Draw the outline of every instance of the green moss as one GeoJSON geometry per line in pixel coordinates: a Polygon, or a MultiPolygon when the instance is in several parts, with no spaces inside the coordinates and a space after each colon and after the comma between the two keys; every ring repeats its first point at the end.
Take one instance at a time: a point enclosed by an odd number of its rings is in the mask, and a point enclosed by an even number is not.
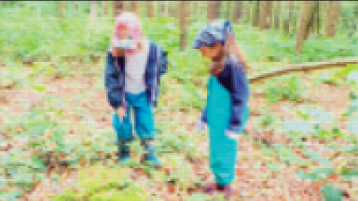
{"type": "Polygon", "coordinates": [[[140,201],[144,201],[144,198],[148,196],[142,188],[136,185],[130,180],[128,171],[122,169],[110,168],[102,166],[93,166],[88,168],[80,170],[78,174],[79,182],[78,180],[78,185],[76,188],[76,194],[72,189],[67,189],[63,194],[59,195],[54,198],[55,201],[64,201],[62,200],[71,201],[94,200],[99,201],[104,200],[108,201],[115,200],[123,200],[140,201]]]}
{"type": "Polygon", "coordinates": [[[52,200],[57,201],[75,201],[80,200],[80,196],[75,193],[70,189],[68,189],[62,194],[57,196],[52,200]]]}
{"type": "Polygon", "coordinates": [[[91,201],[116,201],[121,200],[140,201],[144,201],[146,196],[144,194],[142,189],[141,192],[135,191],[137,190],[132,189],[128,188],[130,189],[118,190],[112,189],[108,191],[104,191],[97,194],[96,194],[89,199],[91,201]]]}

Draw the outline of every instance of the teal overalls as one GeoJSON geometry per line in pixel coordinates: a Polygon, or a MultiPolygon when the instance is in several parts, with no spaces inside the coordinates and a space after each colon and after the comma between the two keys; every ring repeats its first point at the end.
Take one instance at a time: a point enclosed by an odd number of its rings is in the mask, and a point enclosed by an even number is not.
{"type": "MultiPolygon", "coordinates": [[[[221,185],[226,185],[230,184],[233,180],[235,176],[235,168],[237,153],[237,141],[230,138],[225,135],[225,132],[228,127],[231,114],[231,95],[227,89],[223,87],[215,76],[211,75],[209,78],[207,88],[208,92],[207,99],[207,123],[209,131],[209,160],[210,168],[214,175],[217,183],[221,185]]],[[[242,133],[244,127],[249,118],[249,107],[246,107],[244,115],[243,122],[242,126],[238,132],[242,133]]]]}

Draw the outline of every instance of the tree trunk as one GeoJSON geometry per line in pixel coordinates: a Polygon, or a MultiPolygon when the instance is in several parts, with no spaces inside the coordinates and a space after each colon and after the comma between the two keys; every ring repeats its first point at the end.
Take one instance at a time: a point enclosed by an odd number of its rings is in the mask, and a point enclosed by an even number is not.
{"type": "Polygon", "coordinates": [[[130,1],[130,11],[134,13],[139,17],[140,17],[140,1],[130,1]]]}
{"type": "Polygon", "coordinates": [[[260,31],[261,31],[270,27],[271,23],[272,3],[271,1],[262,1],[261,4],[259,19],[259,27],[260,31]]]}
{"type": "Polygon", "coordinates": [[[60,4],[59,7],[59,16],[64,19],[65,17],[66,19],[66,1],[60,1],[59,4],[60,4]]]}
{"type": "Polygon", "coordinates": [[[190,1],[180,1],[179,4],[179,11],[180,9],[179,15],[179,19],[180,37],[180,49],[183,50],[187,45],[187,30],[189,23],[190,11],[189,13],[190,5],[190,1]]]}
{"type": "Polygon", "coordinates": [[[90,19],[93,20],[96,18],[96,9],[97,1],[90,1],[90,19]]]}
{"type": "Polygon", "coordinates": [[[198,15],[196,15],[198,11],[199,7],[198,5],[198,1],[192,1],[190,11],[191,15],[196,17],[198,15]]]}
{"type": "Polygon", "coordinates": [[[245,18],[244,22],[246,23],[250,23],[251,8],[251,1],[247,1],[246,3],[245,18]]]}
{"type": "Polygon", "coordinates": [[[151,18],[155,17],[154,3],[156,2],[153,1],[147,1],[147,17],[151,18]]]}
{"type": "Polygon", "coordinates": [[[326,20],[328,20],[330,12],[331,6],[331,1],[325,1],[323,2],[324,4],[324,9],[326,17],[326,20]]]}
{"type": "Polygon", "coordinates": [[[102,2],[103,10],[103,15],[104,17],[108,17],[108,4],[109,2],[108,1],[104,1],[102,2]]]}
{"type": "Polygon", "coordinates": [[[116,18],[119,14],[121,12],[124,10],[124,1],[113,1],[113,17],[116,18]]]}
{"type": "Polygon", "coordinates": [[[273,5],[273,1],[268,1],[268,3],[267,14],[266,12],[267,16],[266,27],[264,28],[268,29],[271,28],[272,22],[272,13],[273,5]]]}
{"type": "Polygon", "coordinates": [[[262,1],[261,4],[260,12],[259,19],[260,17],[259,24],[260,31],[270,28],[272,23],[271,24],[272,19],[271,14],[272,16],[272,1],[262,1]]]}
{"type": "Polygon", "coordinates": [[[221,1],[209,1],[209,3],[207,15],[207,21],[209,22],[213,20],[218,19],[219,15],[220,15],[221,1]]]}
{"type": "Polygon", "coordinates": [[[274,28],[278,30],[280,29],[280,22],[281,6],[281,1],[275,1],[274,3],[275,7],[274,12],[274,28]]]}
{"type": "Polygon", "coordinates": [[[282,69],[273,71],[271,72],[260,74],[260,75],[249,78],[250,83],[252,83],[265,79],[278,76],[289,73],[294,72],[307,72],[313,70],[325,69],[332,68],[340,67],[342,68],[347,67],[348,64],[357,64],[358,62],[358,58],[352,58],[354,59],[349,59],[333,61],[325,62],[315,62],[303,64],[298,64],[289,66],[282,69]]]}
{"type": "Polygon", "coordinates": [[[234,7],[233,17],[231,18],[233,18],[233,22],[238,22],[240,19],[242,15],[242,1],[235,1],[234,4],[235,4],[234,7]]]}
{"type": "Polygon", "coordinates": [[[172,6],[168,6],[169,14],[170,12],[169,16],[174,17],[172,18],[178,19],[180,18],[180,14],[181,10],[177,8],[181,7],[180,6],[180,1],[173,1],[169,4],[172,6]]]}
{"type": "MultiPolygon", "coordinates": [[[[259,26],[259,17],[260,11],[259,13],[260,9],[260,1],[255,1],[253,7],[252,22],[252,26],[257,27],[259,26]]],[[[262,5],[262,2],[261,3],[262,5]]]]}
{"type": "Polygon", "coordinates": [[[74,1],[74,8],[75,16],[78,16],[80,12],[79,5],[80,1],[74,1]]]}
{"type": "Polygon", "coordinates": [[[319,3],[319,1],[317,5],[316,20],[315,18],[316,32],[318,34],[320,34],[320,12],[321,8],[319,3]]]}
{"type": "Polygon", "coordinates": [[[226,8],[227,12],[227,17],[226,18],[230,20],[231,14],[231,9],[232,1],[227,1],[227,10],[226,8]]]}
{"type": "Polygon", "coordinates": [[[318,1],[314,8],[313,13],[313,21],[311,29],[311,34],[312,34],[316,33],[319,34],[320,24],[319,19],[320,21],[320,4],[318,1]]]}
{"type": "Polygon", "coordinates": [[[312,16],[313,12],[312,11],[315,3],[317,3],[317,1],[304,1],[303,4],[301,15],[301,19],[297,35],[296,45],[296,49],[295,50],[296,54],[302,54],[304,44],[304,40],[307,38],[309,29],[310,21],[312,21],[312,16]]]}
{"type": "Polygon", "coordinates": [[[335,26],[337,19],[338,21],[339,11],[339,7],[340,1],[332,1],[329,11],[329,15],[327,19],[327,26],[326,33],[327,37],[334,37],[335,31],[335,26]]]}
{"type": "Polygon", "coordinates": [[[286,9],[288,10],[286,10],[287,14],[284,22],[284,27],[285,33],[287,36],[290,32],[290,23],[292,19],[293,6],[294,1],[287,1],[285,2],[287,7],[286,9]]]}
{"type": "Polygon", "coordinates": [[[309,15],[309,19],[306,31],[304,36],[304,40],[307,40],[308,37],[311,29],[313,30],[314,18],[316,11],[317,13],[318,1],[312,1],[312,2],[309,15]]]}
{"type": "Polygon", "coordinates": [[[162,8],[163,15],[164,17],[168,17],[168,1],[163,1],[162,8]]]}

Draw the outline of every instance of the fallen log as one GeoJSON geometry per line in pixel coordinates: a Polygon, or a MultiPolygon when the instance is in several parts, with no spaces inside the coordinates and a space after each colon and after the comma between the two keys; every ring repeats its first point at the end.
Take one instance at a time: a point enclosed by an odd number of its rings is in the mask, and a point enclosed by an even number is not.
{"type": "Polygon", "coordinates": [[[325,69],[330,68],[340,68],[347,67],[348,64],[357,64],[358,62],[358,58],[352,58],[354,59],[349,59],[341,60],[326,62],[318,62],[302,64],[298,64],[289,66],[283,69],[276,70],[271,72],[265,73],[249,78],[250,83],[252,83],[265,79],[278,76],[280,75],[287,74],[293,72],[305,72],[313,70],[325,69]]]}

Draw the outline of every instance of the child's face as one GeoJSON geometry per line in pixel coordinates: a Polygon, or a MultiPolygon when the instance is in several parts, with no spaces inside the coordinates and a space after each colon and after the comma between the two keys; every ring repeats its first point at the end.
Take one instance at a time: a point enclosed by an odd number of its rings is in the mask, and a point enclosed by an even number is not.
{"type": "Polygon", "coordinates": [[[216,43],[215,45],[211,46],[204,46],[199,48],[199,49],[201,52],[202,56],[207,58],[213,61],[217,60],[221,55],[222,51],[222,47],[223,47],[221,43],[216,43]]]}

